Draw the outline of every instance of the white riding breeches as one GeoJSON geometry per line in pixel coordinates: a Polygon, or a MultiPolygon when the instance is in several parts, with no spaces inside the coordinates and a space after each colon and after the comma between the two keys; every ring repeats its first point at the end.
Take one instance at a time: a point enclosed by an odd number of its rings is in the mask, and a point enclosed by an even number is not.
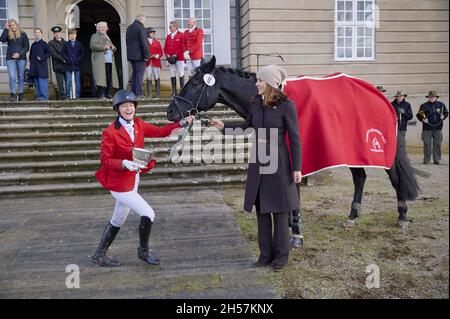
{"type": "Polygon", "coordinates": [[[151,65],[146,68],[146,79],[148,80],[152,80],[152,75],[154,79],[154,80],[158,80],[160,78],[161,68],[155,67],[154,67],[151,65]]]}
{"type": "Polygon", "coordinates": [[[176,64],[171,64],[169,65],[170,73],[170,77],[176,77],[177,73],[179,77],[183,77],[184,75],[184,61],[177,61],[176,64]]]}
{"type": "Polygon", "coordinates": [[[194,72],[196,68],[200,66],[201,64],[201,60],[190,60],[186,61],[188,69],[189,75],[191,77],[193,76],[195,72],[194,72]]]}
{"type": "Polygon", "coordinates": [[[131,209],[142,217],[145,216],[149,217],[153,223],[155,217],[155,213],[151,206],[137,193],[140,178],[140,174],[136,174],[136,179],[135,186],[133,190],[129,192],[115,192],[111,191],[112,196],[116,199],[115,209],[112,217],[110,221],[113,226],[122,228],[131,209]]]}

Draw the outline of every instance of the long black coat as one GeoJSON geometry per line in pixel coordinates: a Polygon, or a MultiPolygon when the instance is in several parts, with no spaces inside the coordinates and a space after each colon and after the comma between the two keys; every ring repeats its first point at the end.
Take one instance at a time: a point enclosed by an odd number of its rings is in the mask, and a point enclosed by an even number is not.
{"type": "Polygon", "coordinates": [[[71,72],[76,71],[80,71],[81,63],[84,56],[84,50],[83,46],[80,41],[75,41],[75,45],[76,46],[72,47],[71,41],[66,41],[64,46],[61,52],[62,57],[66,60],[66,71],[70,71],[71,72]]]}
{"type": "Polygon", "coordinates": [[[247,179],[245,195],[244,208],[246,211],[251,212],[256,199],[258,188],[260,192],[260,213],[284,213],[289,212],[299,207],[299,197],[293,176],[293,171],[301,171],[301,147],[297,121],[297,116],[295,106],[292,101],[285,101],[274,107],[267,108],[263,105],[261,96],[257,95],[250,107],[250,111],[246,119],[245,123],[238,125],[225,125],[224,134],[233,134],[226,129],[233,128],[240,128],[244,130],[252,127],[255,131],[255,139],[252,150],[256,156],[260,147],[267,149],[265,154],[269,154],[270,144],[270,132],[269,128],[274,128],[277,130],[278,142],[278,166],[275,173],[269,174],[261,174],[260,168],[268,165],[261,163],[257,155],[256,161],[250,160],[247,179]],[[292,163],[287,145],[285,140],[286,132],[288,133],[292,156],[292,163]],[[259,132],[258,128],[267,128],[266,134],[259,132]]]}
{"type": "Polygon", "coordinates": [[[39,40],[41,41],[34,42],[31,47],[30,52],[29,58],[30,62],[30,68],[29,73],[30,77],[37,78],[48,78],[48,59],[50,56],[48,45],[44,40],[39,40]]]}
{"type": "Polygon", "coordinates": [[[52,56],[52,63],[54,72],[65,72],[66,68],[65,64],[66,62],[64,58],[62,57],[61,53],[66,41],[62,38],[61,41],[56,41],[58,40],[54,39],[48,42],[51,58],[52,56]]]}
{"type": "Polygon", "coordinates": [[[144,61],[150,59],[150,52],[148,42],[148,38],[146,33],[146,29],[142,23],[136,20],[127,28],[126,35],[127,57],[128,61],[144,61]]]}

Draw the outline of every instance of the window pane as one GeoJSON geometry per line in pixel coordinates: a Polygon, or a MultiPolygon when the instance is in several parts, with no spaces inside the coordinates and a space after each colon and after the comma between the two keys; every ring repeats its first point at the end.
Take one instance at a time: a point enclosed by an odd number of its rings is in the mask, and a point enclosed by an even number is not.
{"type": "Polygon", "coordinates": [[[357,10],[364,10],[364,1],[357,1],[357,10]]]}
{"type": "Polygon", "coordinates": [[[337,50],[337,57],[340,58],[344,58],[344,50],[345,49],[339,48],[337,50]]]}
{"type": "Polygon", "coordinates": [[[211,44],[205,44],[204,46],[204,50],[205,52],[210,53],[212,52],[211,48],[211,44]]]}
{"type": "Polygon", "coordinates": [[[207,19],[205,19],[203,24],[203,28],[208,29],[212,28],[211,27],[211,20],[207,19]]]}
{"type": "Polygon", "coordinates": [[[343,36],[344,36],[344,28],[342,27],[338,27],[337,30],[337,35],[338,37],[343,36]]]}
{"type": "Polygon", "coordinates": [[[366,1],[365,6],[365,10],[367,11],[371,11],[373,10],[372,1],[366,1]]]}
{"type": "Polygon", "coordinates": [[[366,48],[365,51],[365,57],[372,57],[372,49],[370,48],[366,48]]]}
{"type": "Polygon", "coordinates": [[[176,19],[180,19],[181,17],[181,9],[175,9],[174,12],[174,18],[176,19]]]}
{"type": "Polygon", "coordinates": [[[187,29],[188,27],[188,19],[183,19],[182,22],[182,29],[187,29]]]}
{"type": "Polygon", "coordinates": [[[183,17],[184,19],[189,18],[190,18],[190,10],[183,10],[183,17]]]}
{"type": "Polygon", "coordinates": [[[201,10],[196,9],[195,12],[195,18],[200,19],[202,18],[202,10],[200,9],[201,10]]]}
{"type": "Polygon", "coordinates": [[[352,21],[353,19],[353,13],[351,12],[346,12],[346,21],[352,21]]]}
{"type": "Polygon", "coordinates": [[[197,20],[197,27],[203,29],[203,21],[201,20],[197,20]]]}
{"type": "Polygon", "coordinates": [[[350,36],[351,38],[352,34],[352,27],[346,27],[345,30],[346,28],[345,34],[346,36],[350,36]]]}
{"type": "Polygon", "coordinates": [[[352,1],[346,1],[346,6],[345,6],[347,11],[349,11],[353,10],[352,1]]]}
{"type": "Polygon", "coordinates": [[[203,0],[203,7],[206,8],[210,8],[210,0],[203,0]]]}
{"type": "MultiPolygon", "coordinates": [[[[0,9],[0,17],[7,17],[7,14],[6,9],[0,9]]],[[[4,28],[4,24],[0,26],[0,28],[4,29],[2,28],[4,28]]]]}
{"type": "Polygon", "coordinates": [[[181,0],[175,0],[174,3],[174,8],[180,8],[181,6],[181,0]]]}
{"type": "Polygon", "coordinates": [[[359,58],[364,57],[364,49],[362,48],[358,48],[357,51],[357,57],[359,58]]]}
{"type": "Polygon", "coordinates": [[[357,42],[357,47],[364,47],[364,38],[360,37],[358,37],[357,42]]]}
{"type": "Polygon", "coordinates": [[[344,47],[344,38],[338,38],[337,41],[337,47],[344,47]]]}
{"type": "Polygon", "coordinates": [[[183,8],[190,8],[190,1],[188,0],[183,0],[183,8]]]}
{"type": "Polygon", "coordinates": [[[364,12],[358,12],[357,15],[357,21],[364,21],[364,12]]]}
{"type": "Polygon", "coordinates": [[[338,12],[337,15],[337,20],[340,21],[344,21],[344,12],[338,12]]]}
{"type": "Polygon", "coordinates": [[[345,8],[345,2],[343,1],[337,1],[337,10],[344,10],[345,8]]]}
{"type": "Polygon", "coordinates": [[[212,42],[212,38],[211,34],[204,34],[204,42],[206,43],[210,43],[212,42]]]}
{"type": "Polygon", "coordinates": [[[366,28],[362,27],[358,27],[357,30],[357,36],[364,36],[364,29],[366,28]]]}
{"type": "Polygon", "coordinates": [[[346,38],[345,41],[345,47],[348,48],[350,47],[351,49],[352,45],[352,38],[346,38]]]}
{"type": "Polygon", "coordinates": [[[202,0],[195,0],[195,8],[201,8],[202,6],[202,0]]]}
{"type": "Polygon", "coordinates": [[[208,19],[211,18],[211,11],[210,9],[206,9],[204,10],[203,11],[203,17],[208,19]]]}
{"type": "Polygon", "coordinates": [[[345,49],[345,57],[347,58],[351,58],[352,56],[352,50],[351,48],[349,49],[345,49]]]}
{"type": "Polygon", "coordinates": [[[365,30],[365,34],[366,36],[370,36],[373,35],[373,28],[367,28],[366,26],[365,30]]]}
{"type": "Polygon", "coordinates": [[[372,46],[372,37],[365,37],[365,46],[369,48],[373,47],[372,46]]]}

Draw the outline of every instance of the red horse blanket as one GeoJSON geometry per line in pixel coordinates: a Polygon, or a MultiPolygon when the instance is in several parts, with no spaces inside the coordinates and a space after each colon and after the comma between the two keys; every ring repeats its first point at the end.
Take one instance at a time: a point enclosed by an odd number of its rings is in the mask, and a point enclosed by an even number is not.
{"type": "Polygon", "coordinates": [[[296,104],[302,153],[302,172],[305,177],[325,169],[339,166],[391,168],[396,152],[397,119],[395,111],[386,97],[371,84],[360,79],[338,73],[321,78],[302,77],[288,80],[284,90],[290,99],[296,104]]]}

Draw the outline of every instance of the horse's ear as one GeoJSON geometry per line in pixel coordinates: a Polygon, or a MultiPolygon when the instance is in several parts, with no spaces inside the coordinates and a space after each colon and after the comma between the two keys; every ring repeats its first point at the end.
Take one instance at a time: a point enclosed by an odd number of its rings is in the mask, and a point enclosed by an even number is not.
{"type": "Polygon", "coordinates": [[[204,68],[204,72],[207,73],[213,73],[211,72],[215,69],[216,63],[216,59],[214,55],[213,55],[210,61],[206,63],[205,67],[204,68]]]}

